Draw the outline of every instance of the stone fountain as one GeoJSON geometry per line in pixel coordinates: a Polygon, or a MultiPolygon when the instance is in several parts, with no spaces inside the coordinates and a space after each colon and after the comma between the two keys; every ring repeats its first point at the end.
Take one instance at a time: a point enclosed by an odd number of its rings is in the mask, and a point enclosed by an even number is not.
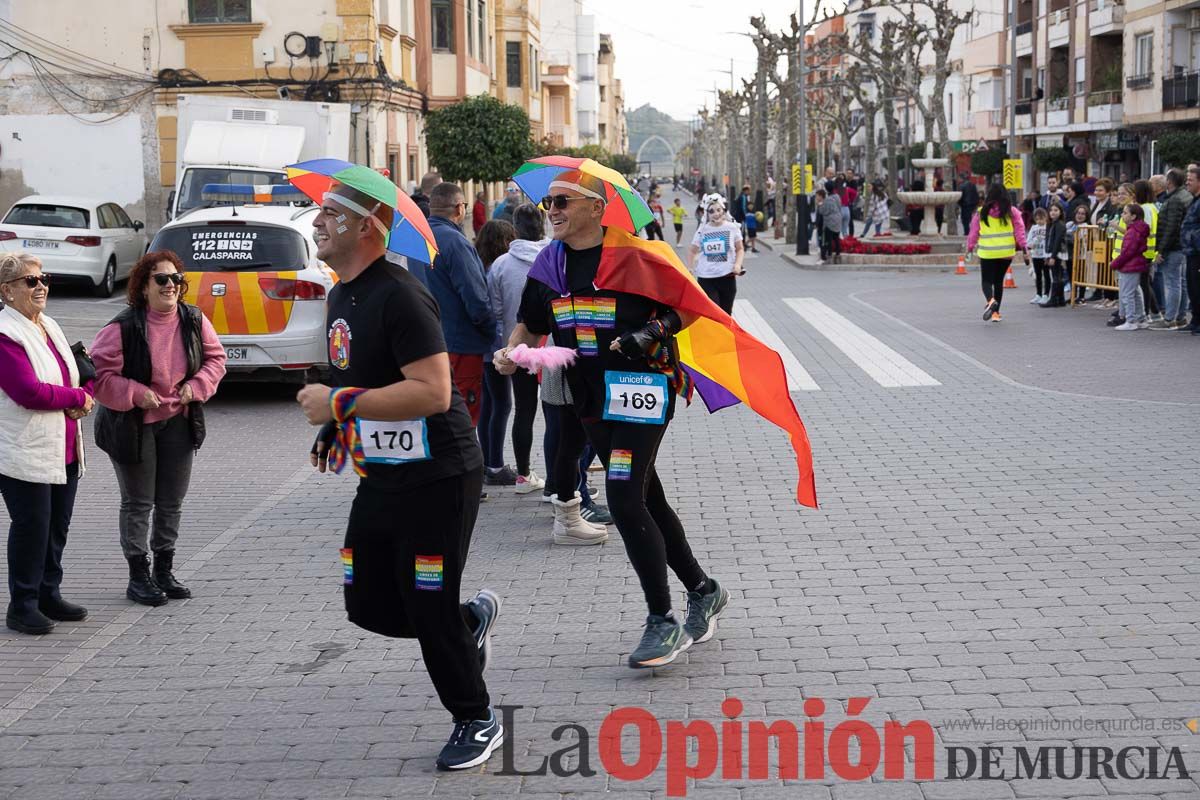
{"type": "MultiPolygon", "coordinates": [[[[901,191],[897,193],[899,200],[906,204],[925,206],[925,212],[920,233],[924,236],[939,237],[943,235],[938,232],[935,215],[935,209],[958,201],[962,195],[960,191],[901,191]]],[[[933,145],[930,141],[926,146],[925,158],[913,159],[912,165],[924,171],[924,179],[926,187],[932,187],[935,181],[934,170],[939,167],[949,167],[952,162],[948,159],[933,157],[933,145]]],[[[950,222],[954,215],[948,213],[946,223],[950,222]]]]}

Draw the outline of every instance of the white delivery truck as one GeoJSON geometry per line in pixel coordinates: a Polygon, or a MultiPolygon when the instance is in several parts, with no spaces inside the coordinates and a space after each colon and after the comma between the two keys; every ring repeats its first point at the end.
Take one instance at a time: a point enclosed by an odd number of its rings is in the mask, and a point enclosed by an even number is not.
{"type": "Polygon", "coordinates": [[[168,201],[167,217],[171,218],[212,203],[202,199],[203,187],[209,184],[277,185],[286,183],[285,165],[316,158],[348,159],[350,140],[350,104],[180,94],[177,99],[178,119],[177,162],[175,188],[168,201]]]}

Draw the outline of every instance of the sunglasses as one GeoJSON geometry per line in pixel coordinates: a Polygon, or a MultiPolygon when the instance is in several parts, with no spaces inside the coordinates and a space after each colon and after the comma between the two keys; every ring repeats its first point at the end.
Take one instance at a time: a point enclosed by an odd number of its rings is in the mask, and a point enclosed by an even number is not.
{"type": "Polygon", "coordinates": [[[48,287],[50,283],[50,275],[45,274],[39,275],[29,275],[25,276],[5,282],[6,283],[23,282],[28,288],[33,289],[39,284],[48,287]]]}
{"type": "Polygon", "coordinates": [[[183,276],[178,273],[157,273],[152,276],[156,284],[161,287],[165,287],[168,283],[172,283],[176,286],[180,286],[183,282],[183,276]]]}
{"type": "Polygon", "coordinates": [[[540,204],[543,210],[549,211],[552,207],[561,210],[565,209],[570,201],[583,200],[591,200],[595,198],[581,197],[571,197],[564,195],[557,195],[549,196],[542,197],[540,204]]]}

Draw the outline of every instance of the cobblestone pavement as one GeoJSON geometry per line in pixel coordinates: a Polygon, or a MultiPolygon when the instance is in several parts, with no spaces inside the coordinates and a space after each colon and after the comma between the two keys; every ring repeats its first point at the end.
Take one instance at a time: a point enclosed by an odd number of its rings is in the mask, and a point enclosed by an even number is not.
{"type": "MultiPolygon", "coordinates": [[[[810,719],[803,702],[819,697],[830,753],[844,720],[930,722],[937,779],[916,781],[913,746],[902,754],[903,780],[843,780],[827,765],[823,777],[782,781],[774,750],[767,779],[756,779],[729,754],[710,776],[675,787],[702,798],[963,798],[1200,797],[1193,779],[1014,779],[1017,747],[1141,747],[1127,767],[1149,767],[1149,747],[1178,748],[1188,771],[1200,770],[1194,735],[1182,723],[1200,716],[1198,602],[1200,341],[1177,333],[1119,335],[1104,329],[1099,311],[1045,312],[1024,304],[1028,291],[1013,293],[1000,326],[981,323],[977,282],[948,275],[806,272],[764,252],[749,261],[741,292],[821,388],[794,394],[813,441],[822,509],[804,510],[793,503],[794,466],[785,436],[740,407],[710,417],[698,406],[679,413],[660,456],[660,469],[700,560],[734,595],[716,636],[664,670],[634,673],[622,661],[639,637],[645,606],[617,536],[601,548],[554,548],[548,509],[534,499],[497,493],[483,506],[464,585],[493,587],[505,598],[487,678],[495,702],[510,705],[512,766],[527,772],[579,739],[578,727],[554,739],[556,729],[573,722],[588,736],[586,765],[573,752],[560,765],[594,774],[501,775],[501,758],[470,774],[436,774],[432,761],[450,729],[412,642],[384,640],[349,627],[342,613],[338,553],[353,480],[308,471],[309,434],[285,389],[237,387],[224,390],[210,412],[210,439],[198,457],[179,556],[195,598],[148,610],[125,602],[112,469],[93,449],[66,554],[66,594],[92,608],[91,619],[37,639],[0,633],[0,798],[229,798],[665,796],[670,757],[695,764],[709,749],[684,748],[672,720],[721,722],[723,701],[738,698],[743,722],[810,719]],[[667,755],[639,781],[610,774],[599,754],[600,724],[617,707],[646,707],[671,736],[667,755]],[[947,747],[1004,747],[1005,780],[949,779],[947,747]],[[870,336],[937,384],[884,387],[861,363],[898,364],[870,336]],[[823,332],[784,301],[812,297],[851,325],[823,332]]],[[[50,301],[70,333],[86,337],[116,309],[77,297],[50,301]]],[[[629,765],[638,759],[629,727],[622,746],[629,765]]]]}

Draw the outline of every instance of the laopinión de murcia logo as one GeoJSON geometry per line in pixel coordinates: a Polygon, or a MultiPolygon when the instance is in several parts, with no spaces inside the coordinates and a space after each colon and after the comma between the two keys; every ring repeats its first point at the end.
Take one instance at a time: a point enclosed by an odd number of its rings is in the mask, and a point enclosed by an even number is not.
{"type": "MultiPolygon", "coordinates": [[[[665,788],[667,797],[686,797],[690,780],[823,780],[831,776],[845,781],[886,780],[1138,780],[1190,779],[1180,749],[1152,744],[1112,748],[1101,746],[945,746],[939,760],[933,725],[926,721],[884,721],[879,728],[858,716],[866,710],[871,698],[849,698],[846,719],[829,726],[824,720],[826,701],[811,697],[802,704],[806,719],[799,723],[786,719],[767,721],[741,719],[744,703],[730,696],[719,707],[725,718],[717,724],[704,719],[661,720],[644,707],[620,707],[603,718],[596,737],[581,723],[566,723],[552,730],[551,739],[562,745],[546,756],[516,757],[519,705],[498,705],[507,734],[503,746],[501,776],[595,776],[598,767],[617,780],[636,782],[647,780],[665,764],[665,788]]],[[[1186,722],[1175,727],[1193,729],[1186,722]]]]}

